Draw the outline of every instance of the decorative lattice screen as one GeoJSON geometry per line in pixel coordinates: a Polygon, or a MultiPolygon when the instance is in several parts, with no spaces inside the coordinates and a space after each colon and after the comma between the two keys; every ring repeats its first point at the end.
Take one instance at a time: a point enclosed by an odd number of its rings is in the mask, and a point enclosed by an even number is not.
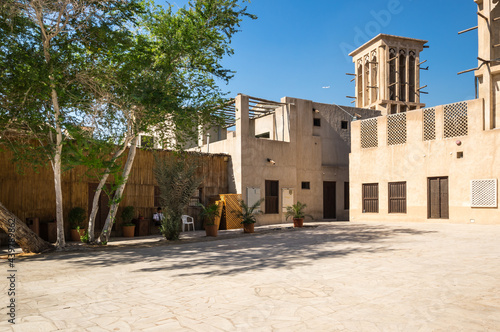
{"type": "Polygon", "coordinates": [[[394,145],[405,144],[407,139],[406,113],[398,113],[400,114],[388,115],[387,118],[387,145],[394,145]]]}
{"type": "Polygon", "coordinates": [[[360,132],[361,140],[361,148],[365,149],[368,148],[378,147],[377,121],[376,117],[371,119],[363,120],[361,122],[361,134],[360,132]]]}
{"type": "Polygon", "coordinates": [[[462,136],[466,136],[468,133],[468,125],[467,106],[467,102],[461,102],[444,106],[444,138],[449,138],[462,136]]]}
{"type": "Polygon", "coordinates": [[[497,207],[497,179],[487,179],[485,180],[471,180],[471,207],[497,207]]]}
{"type": "Polygon", "coordinates": [[[436,123],[435,108],[429,108],[423,110],[423,140],[426,141],[435,140],[436,138],[436,123]]]}
{"type": "Polygon", "coordinates": [[[240,203],[239,205],[239,200],[241,200],[241,194],[225,194],[220,196],[221,200],[224,205],[224,215],[226,223],[226,229],[235,229],[242,228],[241,219],[236,216],[236,211],[241,210],[240,203]]]}

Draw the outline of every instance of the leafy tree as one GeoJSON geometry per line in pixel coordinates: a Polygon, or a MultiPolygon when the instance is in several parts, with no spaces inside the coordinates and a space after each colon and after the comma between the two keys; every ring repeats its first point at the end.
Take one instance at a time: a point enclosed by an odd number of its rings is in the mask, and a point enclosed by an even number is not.
{"type": "Polygon", "coordinates": [[[95,120],[94,127],[116,121],[111,112],[105,112],[114,101],[109,99],[109,89],[101,89],[100,69],[109,59],[108,53],[119,53],[133,33],[128,28],[141,8],[137,0],[31,0],[4,0],[0,7],[0,142],[15,153],[15,161],[24,161],[37,165],[44,165],[48,163],[52,166],[56,199],[57,246],[61,247],[65,245],[63,222],[63,196],[61,184],[61,174],[63,170],[63,147],[70,139],[67,129],[72,126],[81,126],[89,117],[95,120]]]}
{"type": "MultiPolygon", "coordinates": [[[[255,17],[246,12],[246,7],[241,7],[238,0],[198,0],[190,2],[188,8],[181,8],[175,13],[172,8],[149,6],[144,14],[138,20],[138,31],[128,51],[124,54],[119,54],[115,66],[105,69],[116,83],[112,89],[118,100],[127,105],[126,109],[129,115],[123,124],[126,128],[122,148],[130,144],[127,158],[120,178],[122,182],[117,186],[103,230],[96,242],[107,242],[135,156],[136,147],[140,133],[154,131],[159,142],[163,147],[180,148],[184,140],[195,138],[199,125],[204,127],[224,123],[224,118],[218,113],[214,112],[217,106],[226,102],[223,94],[217,84],[217,80],[228,81],[232,76],[232,72],[221,65],[222,58],[233,53],[229,43],[243,17],[255,17]]],[[[100,184],[105,185],[104,176],[100,184]]],[[[94,203],[98,200],[97,191],[94,203]]]]}
{"type": "Polygon", "coordinates": [[[110,210],[98,242],[107,242],[135,156],[139,133],[155,130],[164,146],[178,146],[194,134],[199,125],[219,124],[224,120],[213,111],[216,106],[224,103],[224,96],[217,84],[217,80],[228,82],[233,73],[221,65],[224,56],[232,54],[231,40],[244,16],[253,18],[237,0],[197,0],[174,12],[172,7],[164,8],[133,0],[4,0],[0,5],[0,143],[14,151],[16,162],[26,162],[36,166],[50,164],[53,170],[56,199],[57,245],[64,246],[61,173],[77,164],[91,165],[100,179],[89,218],[89,242],[94,242],[94,224],[99,196],[110,175],[117,174],[110,210]],[[93,132],[85,138],[83,128],[92,128],[93,132]],[[124,165],[120,158],[129,149],[124,165]]]}
{"type": "Polygon", "coordinates": [[[197,164],[188,158],[187,153],[178,153],[168,155],[164,158],[156,157],[155,162],[154,174],[160,190],[159,200],[165,217],[160,227],[161,233],[169,240],[175,240],[179,239],[181,228],[181,217],[185,208],[186,208],[194,191],[201,183],[200,178],[196,176],[197,164]]]}

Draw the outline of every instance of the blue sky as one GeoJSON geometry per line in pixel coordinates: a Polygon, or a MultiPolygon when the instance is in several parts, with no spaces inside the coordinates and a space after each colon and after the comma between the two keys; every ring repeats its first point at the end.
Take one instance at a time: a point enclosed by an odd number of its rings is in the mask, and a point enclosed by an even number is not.
{"type": "MultiPolygon", "coordinates": [[[[240,93],[273,100],[278,100],[284,96],[308,99],[318,102],[351,105],[346,95],[354,95],[354,84],[345,73],[354,73],[354,66],[347,54],[379,33],[383,33],[428,40],[430,48],[421,53],[421,60],[428,60],[429,71],[421,71],[421,85],[428,85],[429,95],[422,95],[422,101],[429,107],[474,98],[474,77],[472,72],[457,76],[457,72],[477,67],[477,30],[458,36],[457,32],[477,25],[476,5],[473,0],[311,0],[252,0],[248,5],[248,11],[258,16],[257,20],[245,20],[240,27],[242,31],[235,35],[232,44],[236,54],[224,60],[225,67],[236,71],[234,79],[222,88],[233,96],[240,93]]],[[[172,0],[173,6],[183,6],[187,0],[172,0]]],[[[158,4],[166,4],[161,0],[156,0],[158,4]]]]}

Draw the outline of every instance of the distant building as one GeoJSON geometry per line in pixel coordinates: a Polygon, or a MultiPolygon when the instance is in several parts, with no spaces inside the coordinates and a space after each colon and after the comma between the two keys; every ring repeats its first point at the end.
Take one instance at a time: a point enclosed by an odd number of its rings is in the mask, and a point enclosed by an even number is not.
{"type": "Polygon", "coordinates": [[[234,104],[227,106],[221,111],[234,119],[234,124],[227,124],[231,130],[221,129],[213,129],[201,135],[196,150],[213,153],[223,153],[231,155],[231,162],[229,166],[229,192],[241,194],[243,198],[249,205],[264,198],[261,208],[263,214],[258,216],[258,224],[280,223],[285,221],[284,213],[285,207],[298,201],[307,204],[307,213],[312,214],[315,219],[338,220],[349,220],[349,178],[348,159],[350,148],[350,139],[351,123],[354,117],[365,119],[380,115],[378,111],[326,104],[295,98],[285,97],[279,102],[265,100],[240,94],[235,99],[234,104]]]}
{"type": "MultiPolygon", "coordinates": [[[[479,65],[475,72],[478,95],[477,99],[446,105],[404,112],[401,103],[397,102],[398,112],[389,112],[381,117],[353,122],[351,152],[349,161],[350,177],[350,210],[351,220],[404,221],[435,221],[466,223],[500,224],[500,215],[498,207],[498,180],[500,173],[500,8],[496,0],[475,0],[478,4],[479,65]]],[[[392,82],[390,77],[381,77],[382,82],[392,82]]],[[[415,108],[420,106],[416,100],[415,108]]]]}

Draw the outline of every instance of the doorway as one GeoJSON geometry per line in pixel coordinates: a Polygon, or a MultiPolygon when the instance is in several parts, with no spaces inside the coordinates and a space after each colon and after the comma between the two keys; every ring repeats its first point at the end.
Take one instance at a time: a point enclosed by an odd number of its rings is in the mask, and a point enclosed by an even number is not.
{"type": "Polygon", "coordinates": [[[332,182],[325,181],[323,184],[323,219],[336,219],[336,182],[332,182]]]}
{"type": "Polygon", "coordinates": [[[428,219],[449,219],[449,210],[448,177],[433,177],[428,179],[428,219]]]}

